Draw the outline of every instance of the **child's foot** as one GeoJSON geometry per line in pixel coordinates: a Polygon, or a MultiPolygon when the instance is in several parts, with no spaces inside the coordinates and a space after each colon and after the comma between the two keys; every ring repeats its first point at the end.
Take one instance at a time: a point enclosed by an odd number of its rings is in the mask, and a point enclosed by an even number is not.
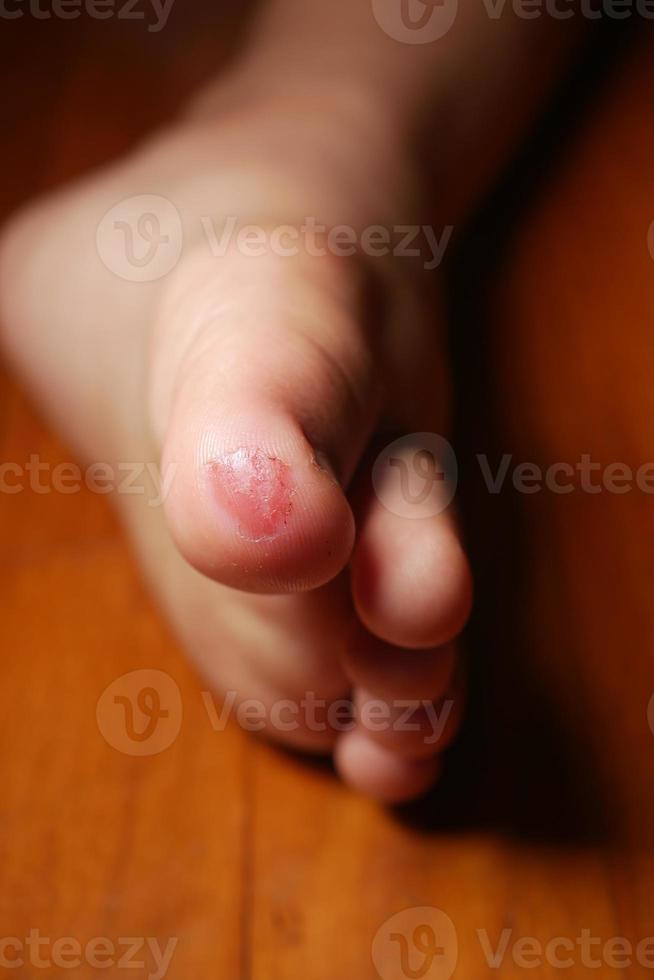
{"type": "MultiPolygon", "coordinates": [[[[470,611],[471,587],[468,568],[450,511],[415,521],[391,512],[370,489],[370,450],[380,433],[442,432],[446,424],[442,353],[418,277],[409,285],[409,259],[401,259],[403,274],[383,260],[275,254],[268,244],[257,259],[231,244],[220,258],[210,248],[230,215],[268,230],[283,224],[299,227],[307,216],[329,227],[344,222],[355,229],[409,223],[418,188],[396,137],[365,99],[358,110],[301,97],[238,101],[237,95],[209,115],[199,111],[138,149],[129,159],[39,203],[14,221],[4,237],[1,267],[3,343],[11,360],[26,378],[51,418],[89,462],[162,461],[164,482],[173,477],[164,508],[150,506],[146,496],[123,494],[116,498],[153,586],[192,656],[215,689],[272,704],[290,698],[299,710],[278,706],[269,733],[308,750],[335,750],[336,764],[347,782],[386,801],[406,799],[425,791],[439,770],[439,753],[454,733],[460,711],[452,643],[470,611]],[[422,731],[402,731],[372,711],[349,733],[337,734],[343,711],[328,718],[316,703],[347,697],[354,688],[354,702],[455,699],[454,711],[435,742],[432,711],[421,708],[422,731]],[[161,244],[174,252],[174,234],[157,202],[144,194],[171,201],[184,220],[184,249],[175,269],[150,282],[142,253],[161,244]],[[102,217],[119,202],[135,198],[108,218],[102,217]],[[138,224],[139,210],[154,214],[138,224]]],[[[394,704],[393,719],[407,713],[394,704]]]]}

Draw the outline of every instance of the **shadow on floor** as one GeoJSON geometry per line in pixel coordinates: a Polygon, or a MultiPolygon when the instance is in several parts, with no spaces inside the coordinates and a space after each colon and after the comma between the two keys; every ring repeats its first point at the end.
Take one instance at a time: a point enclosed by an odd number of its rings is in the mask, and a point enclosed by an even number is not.
{"type": "MultiPolygon", "coordinates": [[[[420,803],[398,809],[398,818],[425,831],[493,830],[511,837],[561,845],[590,846],[615,837],[617,815],[608,790],[593,767],[591,752],[568,730],[557,706],[545,699],[518,633],[515,609],[520,609],[528,530],[521,527],[522,513],[514,497],[465,491],[480,481],[466,478],[465,463],[460,482],[463,512],[477,583],[477,602],[466,640],[471,662],[471,693],[465,732],[449,753],[446,773],[435,791],[420,803]]],[[[616,23],[602,26],[562,87],[537,132],[471,224],[464,241],[452,260],[450,305],[451,345],[457,390],[466,393],[466,406],[459,405],[455,441],[466,459],[465,447],[486,446],[491,452],[501,444],[492,414],[492,387],[485,365],[492,319],[493,290],[522,219],[573,138],[578,120],[598,103],[634,39],[634,29],[616,29],[616,23]]]]}

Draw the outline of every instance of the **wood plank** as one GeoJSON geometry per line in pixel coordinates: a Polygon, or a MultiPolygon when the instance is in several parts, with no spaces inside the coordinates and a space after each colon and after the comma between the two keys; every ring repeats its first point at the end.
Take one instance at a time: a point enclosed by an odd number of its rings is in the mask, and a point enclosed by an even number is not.
{"type": "MultiPolygon", "coordinates": [[[[556,936],[575,941],[584,928],[605,940],[620,934],[635,941],[652,932],[650,903],[651,862],[593,835],[605,826],[583,808],[605,809],[620,844],[645,844],[654,805],[652,746],[646,708],[652,692],[651,507],[639,497],[521,497],[482,508],[500,550],[475,548],[484,589],[474,633],[473,661],[481,678],[480,719],[454,753],[446,784],[421,808],[390,814],[351,794],[330,773],[249,738],[232,726],[213,732],[200,696],[200,685],[149,599],[107,502],[87,492],[71,496],[27,492],[0,496],[2,647],[0,722],[4,789],[0,807],[0,916],[3,936],[28,937],[31,928],[52,939],[139,936],[178,940],[167,976],[173,980],[210,977],[262,980],[403,977],[388,919],[423,905],[445,912],[457,933],[457,979],[524,976],[509,950],[499,970],[488,966],[478,930],[495,946],[506,929],[545,945],[556,936]],[[169,747],[154,756],[134,757],[109,745],[96,724],[97,703],[109,685],[132,670],[162,670],[179,689],[183,711],[179,733],[169,747]],[[506,614],[500,629],[490,607],[506,614]]],[[[650,456],[653,270],[647,244],[654,145],[650,121],[654,77],[645,43],[577,137],[529,213],[497,287],[485,388],[496,410],[499,449],[545,463],[590,452],[605,461],[641,462],[650,456]]],[[[152,39],[146,51],[118,25],[100,25],[65,35],[66,57],[39,41],[51,88],[35,123],[16,130],[17,159],[26,162],[20,186],[5,188],[1,207],[123,149],[208,71],[214,56],[197,3],[178,32],[152,39]],[[96,95],[121,52],[121,72],[98,113],[96,95]]],[[[70,455],[34,414],[23,392],[3,374],[0,457],[24,463],[32,452],[53,466],[70,455]]],[[[417,920],[409,914],[394,927],[410,942],[417,920]]],[[[37,82],[22,95],[30,110],[38,109],[37,82]]],[[[565,976],[586,978],[589,969],[577,958],[565,976]]],[[[535,973],[558,978],[562,970],[547,961],[535,973]]],[[[87,962],[74,976],[97,975],[87,962]]],[[[27,967],[21,976],[42,976],[43,970],[27,967]]],[[[616,976],[605,963],[594,976],[616,976]]],[[[646,975],[638,963],[623,975],[646,975]]],[[[223,8],[224,25],[238,19],[223,8]]]]}

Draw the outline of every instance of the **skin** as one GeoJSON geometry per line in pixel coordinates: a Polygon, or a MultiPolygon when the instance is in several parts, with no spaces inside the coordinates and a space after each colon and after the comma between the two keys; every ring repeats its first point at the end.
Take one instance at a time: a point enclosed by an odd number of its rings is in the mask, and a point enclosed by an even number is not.
{"type": "Polygon", "coordinates": [[[229,74],[199,94],[185,114],[117,164],[28,207],[5,229],[0,250],[1,339],[7,355],[76,452],[91,462],[156,461],[174,476],[164,507],[150,507],[143,496],[116,495],[116,501],[151,586],[191,656],[215,690],[260,699],[269,710],[280,699],[300,700],[309,692],[328,704],[350,695],[359,710],[373,700],[395,714],[398,697],[455,706],[436,745],[426,743],[432,721],[423,709],[417,734],[367,728],[360,716],[351,731],[320,730],[305,722],[292,732],[270,728],[270,736],[307,751],[334,752],[337,769],[352,786],[387,803],[423,793],[437,776],[463,711],[464,685],[455,645],[473,601],[471,575],[451,508],[417,521],[396,515],[371,491],[370,470],[381,433],[448,432],[447,369],[438,322],[438,278],[417,264],[311,255],[246,257],[233,247],[216,259],[201,236],[201,216],[239,215],[244,224],[299,226],[308,214],[328,226],[343,222],[360,231],[371,225],[429,223],[434,212],[457,224],[517,136],[559,67],[563,44],[541,25],[508,17],[491,22],[478,6],[464,5],[449,35],[428,46],[400,44],[381,31],[365,0],[280,0],[267,6],[249,45],[229,74]],[[92,241],[104,214],[116,203],[146,191],[172,200],[185,223],[184,251],[174,270],[154,282],[125,282],[101,262],[92,241]],[[529,93],[513,93],[512,73],[526,56],[533,66],[529,93]],[[484,145],[484,163],[460,177],[460,160],[484,145]],[[447,134],[434,143],[435,122],[447,119],[447,134]]]}

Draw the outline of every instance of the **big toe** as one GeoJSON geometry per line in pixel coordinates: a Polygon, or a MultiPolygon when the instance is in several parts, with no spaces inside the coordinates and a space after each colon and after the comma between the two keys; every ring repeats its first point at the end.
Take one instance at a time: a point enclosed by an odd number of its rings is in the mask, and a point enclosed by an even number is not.
{"type": "Polygon", "coordinates": [[[354,540],[354,519],[342,488],[354,469],[374,423],[376,412],[374,361],[363,324],[364,283],[358,265],[348,262],[301,257],[265,256],[257,260],[232,253],[218,261],[205,255],[188,259],[163,298],[156,331],[152,381],[153,422],[163,445],[162,473],[167,518],[176,543],[187,560],[200,571],[228,585],[254,592],[284,592],[314,588],[332,580],[349,560],[354,540]]]}

